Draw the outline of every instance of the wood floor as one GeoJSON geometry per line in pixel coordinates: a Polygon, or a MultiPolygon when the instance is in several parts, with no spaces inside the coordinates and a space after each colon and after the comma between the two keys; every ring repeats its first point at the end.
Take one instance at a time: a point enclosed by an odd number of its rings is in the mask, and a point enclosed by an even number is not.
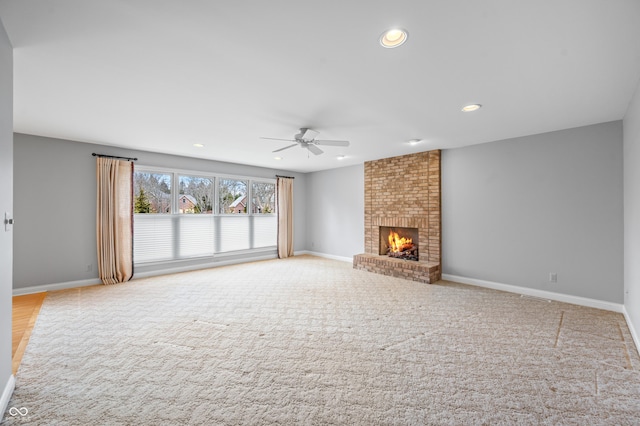
{"type": "Polygon", "coordinates": [[[12,320],[12,371],[15,376],[17,372],[39,312],[43,302],[46,296],[46,292],[13,297],[12,320]]]}

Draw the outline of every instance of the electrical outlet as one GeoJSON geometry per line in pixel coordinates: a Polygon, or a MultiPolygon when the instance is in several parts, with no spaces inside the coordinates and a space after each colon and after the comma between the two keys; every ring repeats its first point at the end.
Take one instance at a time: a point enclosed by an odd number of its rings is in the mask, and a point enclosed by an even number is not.
{"type": "Polygon", "coordinates": [[[86,264],[86,272],[92,272],[93,269],[93,265],[92,264],[88,264],[87,266],[86,264]]]}
{"type": "Polygon", "coordinates": [[[549,282],[553,283],[557,283],[557,273],[550,273],[549,276],[549,282]]]}
{"type": "Polygon", "coordinates": [[[10,213],[6,212],[5,213],[4,218],[5,232],[7,232],[11,229],[10,228],[14,223],[14,221],[10,213]]]}

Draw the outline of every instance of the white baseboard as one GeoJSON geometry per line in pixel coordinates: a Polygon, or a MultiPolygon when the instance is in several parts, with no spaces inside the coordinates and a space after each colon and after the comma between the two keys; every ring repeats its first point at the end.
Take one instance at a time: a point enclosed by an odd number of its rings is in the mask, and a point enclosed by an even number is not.
{"type": "Polygon", "coordinates": [[[48,284],[13,289],[13,296],[23,295],[36,293],[43,292],[67,289],[72,288],[83,287],[102,284],[101,280],[97,278],[89,279],[65,282],[48,284]]]}
{"type": "Polygon", "coordinates": [[[443,274],[441,279],[445,280],[487,288],[541,298],[583,306],[606,310],[620,313],[624,313],[624,304],[610,302],[570,295],[523,287],[470,278],[447,274],[443,274]]]}
{"type": "Polygon", "coordinates": [[[640,355],[640,339],[635,328],[627,311],[626,306],[623,306],[623,314],[625,318],[628,327],[634,341],[637,350],[640,355]]]}
{"type": "MultiPolygon", "coordinates": [[[[177,273],[228,265],[241,263],[245,263],[249,261],[254,261],[274,259],[274,255],[267,255],[263,256],[253,257],[250,260],[244,259],[225,260],[203,264],[169,268],[137,273],[134,273],[134,279],[177,273]]],[[[13,289],[13,296],[23,295],[51,291],[82,287],[94,285],[101,285],[102,281],[98,278],[90,279],[40,285],[13,289]]]]}
{"type": "Polygon", "coordinates": [[[335,260],[352,263],[353,261],[353,257],[346,257],[338,256],[322,253],[310,251],[303,251],[295,252],[294,255],[299,255],[306,254],[319,257],[335,260]]]}
{"type": "Polygon", "coordinates": [[[0,398],[0,421],[3,417],[15,388],[15,379],[14,375],[10,375],[10,376],[5,386],[2,394],[0,398]]]}
{"type": "Polygon", "coordinates": [[[134,273],[134,278],[145,278],[155,276],[198,270],[230,265],[265,260],[271,260],[277,258],[272,254],[267,255],[252,257],[249,259],[244,258],[240,259],[233,259],[194,265],[176,267],[138,273],[134,273]]]}
{"type": "MultiPolygon", "coordinates": [[[[194,265],[173,267],[143,272],[136,272],[133,278],[144,278],[175,273],[186,272],[196,270],[249,262],[275,259],[278,255],[268,254],[269,255],[258,256],[247,259],[246,258],[225,260],[194,265]]],[[[23,295],[51,291],[103,284],[99,278],[90,279],[48,284],[19,288],[13,289],[13,296],[23,295]]],[[[347,262],[352,262],[352,258],[343,257],[307,251],[296,251],[293,255],[302,255],[307,254],[347,262]]]]}

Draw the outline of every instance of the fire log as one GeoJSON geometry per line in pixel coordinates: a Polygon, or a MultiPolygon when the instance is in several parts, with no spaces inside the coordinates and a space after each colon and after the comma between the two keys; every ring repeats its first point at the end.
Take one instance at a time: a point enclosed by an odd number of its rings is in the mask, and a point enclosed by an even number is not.
{"type": "Polygon", "coordinates": [[[405,243],[399,247],[399,252],[409,251],[414,249],[415,245],[411,243],[405,243]]]}

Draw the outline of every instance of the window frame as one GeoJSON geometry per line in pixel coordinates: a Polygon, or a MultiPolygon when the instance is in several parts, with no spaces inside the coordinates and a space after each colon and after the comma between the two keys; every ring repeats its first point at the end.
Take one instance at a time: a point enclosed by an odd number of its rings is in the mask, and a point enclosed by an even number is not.
{"type": "MultiPolygon", "coordinates": [[[[219,212],[219,194],[218,190],[220,185],[219,181],[222,179],[241,181],[246,182],[247,188],[245,197],[247,198],[247,212],[242,214],[249,216],[250,211],[248,207],[250,202],[249,198],[250,194],[250,187],[252,181],[248,178],[233,177],[225,175],[217,176],[215,190],[215,199],[217,203],[215,212],[219,212]]],[[[236,216],[236,214],[230,213],[215,213],[219,216],[236,216]]]]}
{"type": "MultiPolygon", "coordinates": [[[[214,231],[214,249],[212,255],[208,255],[185,257],[179,257],[178,242],[179,237],[174,236],[172,252],[172,258],[163,260],[150,260],[142,262],[134,262],[135,265],[143,266],[201,259],[231,256],[246,253],[253,253],[270,251],[276,248],[277,242],[270,246],[252,247],[256,242],[256,237],[254,227],[254,217],[277,217],[276,186],[277,180],[273,178],[254,177],[242,175],[237,175],[154,166],[140,165],[136,164],[134,171],[134,179],[137,172],[169,175],[171,183],[171,198],[170,213],[134,213],[134,231],[135,229],[135,217],[140,216],[162,215],[172,217],[172,226],[178,226],[182,217],[196,217],[211,216],[214,223],[214,228],[218,230],[221,218],[226,217],[232,217],[245,218],[249,223],[249,248],[229,251],[219,251],[219,236],[218,231],[214,231]],[[211,213],[196,214],[192,213],[181,213],[179,199],[181,195],[179,187],[180,176],[204,178],[212,179],[213,185],[212,193],[213,201],[213,209],[211,213]],[[224,213],[219,213],[219,179],[230,179],[244,181],[247,185],[247,212],[242,214],[224,213]],[[254,182],[274,184],[274,211],[270,213],[252,213],[253,196],[252,191],[254,182]]],[[[179,234],[180,230],[173,230],[179,234]]]]}
{"type": "Polygon", "coordinates": [[[169,212],[141,213],[134,213],[132,214],[165,215],[169,215],[174,214],[177,202],[174,202],[174,186],[173,175],[171,172],[165,171],[155,168],[144,168],[136,166],[134,167],[133,186],[133,203],[135,207],[135,174],[138,170],[143,173],[156,174],[169,175],[171,185],[170,190],[170,194],[169,212]]]}
{"type": "MultiPolygon", "coordinates": [[[[198,213],[198,215],[202,215],[215,214],[215,195],[215,188],[217,181],[216,177],[211,175],[207,175],[198,172],[190,173],[179,171],[175,171],[177,172],[173,172],[172,178],[176,182],[171,182],[180,184],[180,177],[182,176],[186,177],[199,178],[211,179],[212,183],[212,189],[211,193],[212,201],[212,213],[198,213]]],[[[192,215],[197,213],[180,213],[179,210],[179,201],[178,201],[183,194],[179,194],[179,188],[175,191],[177,192],[175,197],[177,205],[175,210],[176,214],[187,215],[192,215]]]]}

